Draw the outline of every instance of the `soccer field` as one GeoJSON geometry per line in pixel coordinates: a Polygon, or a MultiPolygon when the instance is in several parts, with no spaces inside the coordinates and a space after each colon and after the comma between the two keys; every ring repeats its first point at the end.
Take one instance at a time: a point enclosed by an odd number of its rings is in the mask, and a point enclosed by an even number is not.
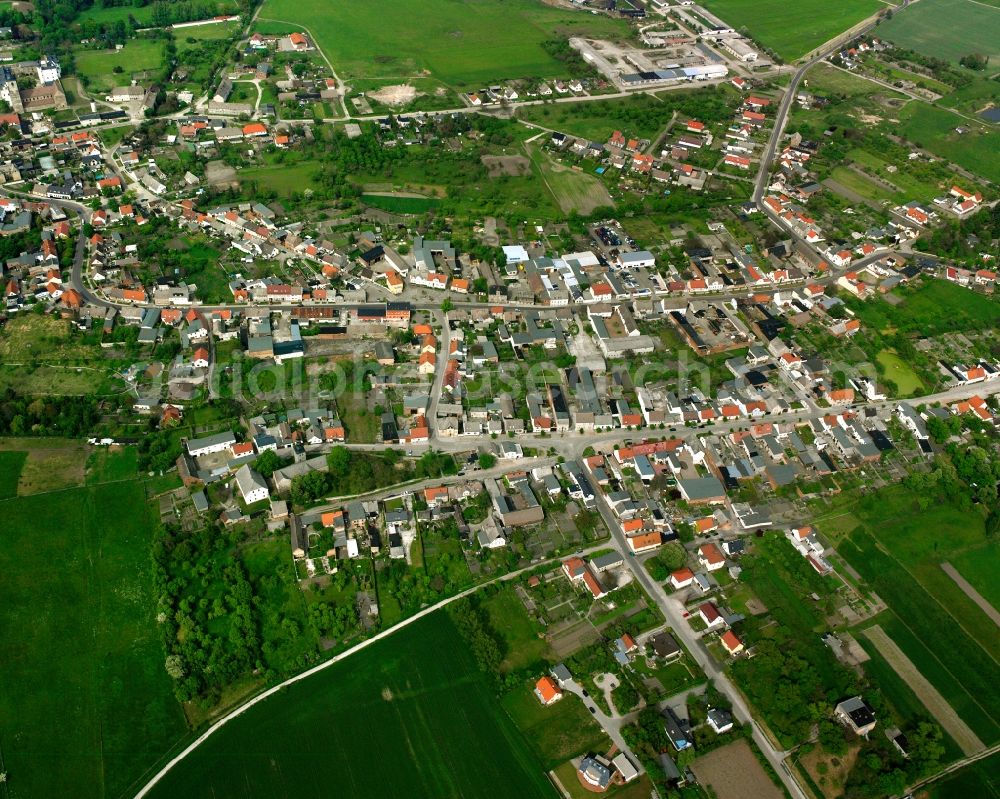
{"type": "Polygon", "coordinates": [[[833,3],[822,0],[803,0],[797,3],[788,3],[783,0],[760,0],[756,3],[745,0],[705,0],[704,6],[738,31],[744,28],[756,39],[788,61],[797,59],[885,7],[877,0],[843,0],[833,3]]]}
{"type": "Polygon", "coordinates": [[[0,660],[0,736],[10,798],[71,796],[87,799],[127,795],[133,782],[186,732],[180,705],[174,700],[156,627],[149,552],[153,524],[142,484],[135,480],[9,499],[0,502],[0,625],[5,641],[0,660]]]}
{"type": "Polygon", "coordinates": [[[506,79],[567,77],[566,67],[542,47],[543,42],[575,36],[622,36],[629,30],[625,22],[582,12],[555,9],[537,0],[413,0],[266,0],[260,14],[260,22],[277,21],[306,26],[338,72],[344,79],[368,78],[410,79],[429,75],[454,88],[476,89],[485,84],[506,79]]]}
{"type": "Polygon", "coordinates": [[[455,797],[549,797],[555,794],[541,766],[503,710],[448,616],[440,611],[263,702],[227,724],[167,774],[150,795],[154,797],[210,797],[216,799],[331,796],[432,798],[455,797]]]}

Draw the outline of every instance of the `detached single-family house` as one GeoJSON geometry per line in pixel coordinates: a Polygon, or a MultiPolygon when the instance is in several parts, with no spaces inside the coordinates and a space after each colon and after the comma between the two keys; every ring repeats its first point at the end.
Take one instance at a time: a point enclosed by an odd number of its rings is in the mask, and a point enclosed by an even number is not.
{"type": "Polygon", "coordinates": [[[550,705],[563,698],[563,692],[552,678],[546,675],[540,678],[536,683],[534,693],[542,705],[550,705]]]}
{"type": "Polygon", "coordinates": [[[835,709],[835,716],[858,736],[865,736],[876,727],[876,720],[873,709],[859,696],[855,696],[840,702],[835,709]]]}

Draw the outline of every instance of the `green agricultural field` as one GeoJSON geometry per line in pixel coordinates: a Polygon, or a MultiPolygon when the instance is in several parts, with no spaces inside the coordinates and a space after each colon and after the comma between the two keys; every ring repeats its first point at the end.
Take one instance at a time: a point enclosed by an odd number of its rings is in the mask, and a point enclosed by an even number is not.
{"type": "Polygon", "coordinates": [[[0,451],[0,500],[11,498],[17,495],[18,484],[23,467],[28,456],[28,452],[16,451],[0,451]]]}
{"type": "Polygon", "coordinates": [[[955,658],[949,657],[947,663],[941,654],[940,647],[945,644],[923,634],[919,637],[905,624],[897,618],[879,621],[883,629],[914,664],[920,672],[938,691],[959,716],[985,744],[990,745],[1000,739],[1000,727],[990,713],[995,711],[995,705],[989,705],[990,699],[977,692],[972,683],[965,683],[965,672],[954,665],[955,658]]]}
{"type": "Polygon", "coordinates": [[[186,732],[181,709],[173,697],[154,618],[149,550],[153,524],[142,486],[137,480],[6,500],[0,503],[3,520],[0,530],[0,624],[8,644],[0,661],[0,729],[10,797],[117,797],[131,794],[135,781],[186,732]]]}
{"type": "Polygon", "coordinates": [[[79,49],[75,53],[76,74],[89,80],[87,89],[92,92],[98,92],[109,89],[117,85],[128,84],[132,73],[150,70],[154,71],[163,67],[164,53],[164,45],[162,41],[141,39],[130,40],[121,50],[106,51],[79,49]],[[117,67],[123,68],[119,74],[113,70],[117,67]]]}
{"type": "Polygon", "coordinates": [[[336,793],[357,798],[474,796],[493,797],[550,797],[554,794],[541,765],[503,710],[447,614],[437,612],[348,659],[290,687],[231,721],[167,774],[151,793],[151,797],[246,797],[250,785],[254,796],[315,796],[336,793]]]}
{"type": "Polygon", "coordinates": [[[978,799],[1000,799],[1000,753],[995,753],[989,757],[968,766],[931,785],[926,795],[931,799],[969,799],[974,796],[978,799]]]}
{"type": "Polygon", "coordinates": [[[378,0],[331,3],[326,0],[267,0],[260,13],[262,25],[274,21],[296,24],[308,29],[340,75],[346,78],[398,78],[402,82],[411,77],[431,76],[452,88],[474,89],[502,79],[566,77],[566,67],[542,47],[543,42],[578,36],[621,37],[629,30],[624,22],[595,15],[553,8],[535,0],[506,0],[501,4],[487,0],[378,0]]]}
{"type": "MultiPolygon", "coordinates": [[[[983,123],[972,122],[945,109],[915,101],[904,107],[899,113],[902,135],[920,147],[959,165],[994,182],[1000,182],[1000,131],[983,123]],[[963,133],[956,132],[956,128],[961,128],[963,133]]],[[[1000,9],[994,13],[1000,19],[1000,9]]]]}
{"type": "Polygon", "coordinates": [[[705,7],[736,29],[745,29],[756,39],[788,61],[801,57],[884,7],[878,0],[844,0],[835,4],[822,0],[806,0],[793,4],[778,0],[763,0],[751,4],[743,0],[705,0],[705,7]]]}
{"type": "Polygon", "coordinates": [[[957,63],[965,55],[976,52],[994,58],[1000,55],[1000,8],[991,8],[982,3],[971,0],[935,0],[928,3],[916,3],[879,26],[879,36],[909,49],[957,63]]]}
{"type": "Polygon", "coordinates": [[[971,549],[957,555],[949,556],[948,560],[971,585],[988,601],[996,608],[1000,610],[1000,580],[996,579],[1000,571],[1000,544],[991,543],[980,549],[971,549]]]}
{"type": "Polygon", "coordinates": [[[883,350],[877,355],[877,360],[885,369],[884,376],[896,384],[899,396],[910,396],[924,388],[922,381],[908,364],[894,352],[890,350],[883,350]]]}
{"type": "MultiPolygon", "coordinates": [[[[871,659],[862,665],[869,680],[889,703],[901,722],[907,725],[929,716],[925,705],[880,653],[875,645],[865,635],[859,635],[855,638],[871,659]]],[[[946,732],[942,730],[945,752],[942,762],[950,762],[962,757],[962,751],[946,732]]]]}
{"type": "Polygon", "coordinates": [[[876,154],[860,148],[856,148],[849,151],[847,155],[848,160],[860,167],[867,173],[883,180],[900,190],[894,192],[872,180],[878,195],[876,199],[886,198],[900,203],[914,199],[930,202],[933,198],[940,195],[944,187],[929,178],[922,179],[913,174],[913,170],[905,167],[899,168],[901,164],[893,164],[876,154]],[[889,166],[897,167],[896,171],[890,171],[889,166]]]}
{"type": "MultiPolygon", "coordinates": [[[[899,485],[860,498],[851,510],[861,521],[861,528],[851,533],[847,541],[838,544],[838,551],[864,575],[878,570],[894,575],[889,591],[899,592],[901,602],[914,604],[914,612],[905,612],[889,603],[908,622],[919,623],[927,615],[945,614],[951,620],[949,626],[963,628],[977,644],[975,651],[982,649],[1000,661],[1000,643],[994,623],[972,602],[940,567],[941,563],[969,550],[980,552],[986,547],[997,547],[987,542],[983,515],[976,510],[964,511],[945,503],[923,504],[917,495],[899,485]],[[900,585],[920,586],[911,594],[905,594],[900,585]],[[862,565],[854,562],[863,558],[869,559],[862,565]],[[877,560],[877,569],[871,559],[877,560]]],[[[881,588],[876,587],[876,592],[889,602],[881,588]]]]}
{"type": "MultiPolygon", "coordinates": [[[[974,611],[964,606],[973,604],[968,599],[961,605],[944,606],[896,561],[877,548],[874,539],[866,533],[857,531],[837,547],[840,554],[863,575],[868,583],[898,617],[883,626],[896,643],[904,650],[924,676],[945,696],[963,720],[988,744],[1000,739],[1000,729],[994,716],[1000,691],[996,678],[998,672],[996,662],[990,654],[990,640],[996,641],[996,626],[976,607],[979,617],[965,618],[974,611]],[[962,614],[963,627],[959,626],[952,612],[962,614]]],[[[921,518],[921,528],[932,529],[933,520],[921,518]]]]}

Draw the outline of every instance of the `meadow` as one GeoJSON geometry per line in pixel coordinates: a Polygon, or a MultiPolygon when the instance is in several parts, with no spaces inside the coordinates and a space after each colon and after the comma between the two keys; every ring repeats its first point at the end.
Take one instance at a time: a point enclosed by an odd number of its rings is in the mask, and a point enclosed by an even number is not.
{"type": "Polygon", "coordinates": [[[781,0],[761,0],[755,3],[748,3],[744,0],[705,0],[705,7],[736,29],[746,29],[755,38],[787,61],[796,60],[884,7],[876,0],[844,0],[838,3],[831,3],[824,0],[807,0],[791,5],[781,0]]]}
{"type": "Polygon", "coordinates": [[[332,3],[323,0],[267,0],[260,13],[261,24],[275,21],[306,26],[341,77],[348,78],[398,78],[402,82],[409,78],[429,75],[454,88],[473,89],[504,79],[566,77],[566,67],[543,48],[543,42],[575,36],[623,37],[629,29],[624,22],[601,16],[553,8],[535,0],[505,0],[503,4],[482,0],[378,0],[332,3]]]}
{"type": "Polygon", "coordinates": [[[183,53],[187,50],[201,47],[204,42],[232,39],[240,31],[240,25],[236,23],[212,23],[175,30],[174,35],[178,53],[183,53]]]}
{"type": "Polygon", "coordinates": [[[539,636],[538,626],[531,618],[512,587],[507,587],[483,602],[483,606],[489,615],[492,627],[498,632],[505,646],[504,659],[501,668],[507,672],[533,667],[543,666],[555,659],[545,638],[539,636]]]}
{"type": "Polygon", "coordinates": [[[316,187],[316,177],[318,173],[317,164],[312,162],[303,162],[296,164],[287,164],[256,166],[241,170],[238,174],[241,184],[252,181],[262,188],[273,191],[282,196],[289,197],[294,193],[316,187]]]}
{"type": "Polygon", "coordinates": [[[433,209],[439,204],[439,200],[435,198],[408,196],[402,196],[387,194],[364,194],[361,199],[368,206],[395,213],[406,214],[421,214],[433,209]]]}
{"type": "Polygon", "coordinates": [[[75,52],[76,73],[89,81],[87,88],[92,92],[99,92],[120,85],[128,85],[133,73],[145,71],[156,71],[162,67],[164,59],[164,45],[162,41],[142,39],[132,39],[120,50],[94,50],[80,49],[75,52]],[[122,71],[117,73],[113,70],[117,67],[121,67],[122,71]]]}
{"type": "Polygon", "coordinates": [[[525,146],[533,163],[556,203],[564,213],[576,212],[582,215],[587,215],[602,207],[614,207],[614,202],[603,183],[595,176],[557,163],[543,150],[530,146],[525,146]]]}
{"type": "Polygon", "coordinates": [[[127,793],[140,775],[185,733],[184,720],[163,666],[163,651],[155,628],[149,550],[154,521],[148,509],[142,484],[135,480],[66,490],[57,495],[41,494],[0,501],[0,573],[0,625],[7,643],[0,659],[0,725],[10,796],[118,797],[127,793]]]}
{"type": "Polygon", "coordinates": [[[881,330],[892,329],[907,334],[926,336],[934,336],[953,331],[980,330],[1000,324],[1000,302],[944,280],[934,279],[918,283],[914,286],[895,292],[904,297],[904,301],[896,306],[879,299],[863,303],[848,300],[848,304],[865,326],[881,330]]]}
{"type": "MultiPolygon", "coordinates": [[[[919,147],[951,161],[994,182],[1000,182],[1000,131],[983,123],[973,122],[942,108],[916,101],[910,103],[900,110],[901,134],[919,147]],[[957,132],[958,127],[964,132],[957,132]]],[[[994,13],[1000,19],[1000,10],[994,13]]]]}
{"type": "Polygon", "coordinates": [[[151,797],[262,797],[338,795],[357,797],[549,797],[555,795],[539,763],[498,702],[491,688],[447,614],[436,612],[346,660],[292,686],[233,720],[172,769],[152,791],[151,797]]]}
{"type": "Polygon", "coordinates": [[[964,56],[971,53],[979,53],[995,59],[1000,53],[1000,8],[989,8],[982,3],[969,0],[936,0],[930,3],[917,3],[879,26],[879,35],[892,42],[921,53],[957,63],[964,56]]]}

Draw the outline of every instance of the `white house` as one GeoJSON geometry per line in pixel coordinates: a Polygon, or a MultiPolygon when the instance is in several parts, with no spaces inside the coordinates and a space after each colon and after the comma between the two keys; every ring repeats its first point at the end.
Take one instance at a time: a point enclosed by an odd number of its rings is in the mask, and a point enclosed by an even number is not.
{"type": "Polygon", "coordinates": [[[230,448],[237,441],[231,430],[223,433],[187,441],[188,454],[194,457],[221,452],[230,448]]]}
{"type": "Polygon", "coordinates": [[[243,465],[236,473],[236,483],[245,503],[249,505],[262,500],[269,499],[269,490],[263,478],[247,465],[243,465]]]}

